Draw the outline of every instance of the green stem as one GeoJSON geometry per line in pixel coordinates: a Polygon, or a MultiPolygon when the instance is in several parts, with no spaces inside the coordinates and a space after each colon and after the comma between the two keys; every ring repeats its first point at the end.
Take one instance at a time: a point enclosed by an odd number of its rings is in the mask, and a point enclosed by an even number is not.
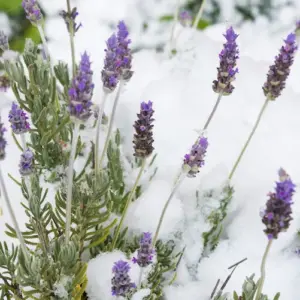
{"type": "Polygon", "coordinates": [[[13,225],[14,228],[16,232],[17,237],[19,240],[21,249],[23,253],[26,263],[29,263],[30,258],[29,253],[26,247],[25,242],[17,221],[14,211],[12,207],[11,202],[9,198],[4,180],[2,173],[1,166],[0,168],[0,183],[3,194],[3,197],[6,203],[13,225]]]}
{"type": "Polygon", "coordinates": [[[66,220],[65,237],[65,241],[67,245],[70,239],[71,218],[72,213],[71,212],[72,202],[72,198],[73,178],[73,166],[75,158],[76,152],[77,141],[79,133],[79,128],[80,124],[76,121],[75,123],[71,148],[71,151],[69,161],[68,172],[67,176],[68,180],[67,191],[66,212],[66,220]]]}
{"type": "Polygon", "coordinates": [[[167,201],[166,202],[162,211],[159,221],[154,237],[152,241],[152,245],[155,246],[162,223],[167,209],[173,197],[183,181],[186,177],[186,173],[181,172],[181,173],[178,177],[177,181],[175,183],[167,201]]]}
{"type": "Polygon", "coordinates": [[[174,13],[174,19],[171,31],[170,40],[170,49],[172,52],[173,48],[173,43],[175,28],[178,21],[178,18],[180,6],[180,2],[181,1],[177,0],[176,9],[174,13]]]}
{"type": "Polygon", "coordinates": [[[105,157],[108,147],[112,130],[115,116],[116,110],[120,96],[120,93],[122,89],[123,85],[123,81],[120,81],[116,96],[114,102],[113,109],[112,107],[112,112],[110,118],[108,130],[104,146],[99,162],[100,169],[99,172],[101,171],[103,161],[105,157]]]}
{"type": "Polygon", "coordinates": [[[25,134],[23,133],[20,134],[21,140],[21,141],[23,152],[25,152],[27,147],[26,146],[26,141],[25,134]]]}
{"type": "Polygon", "coordinates": [[[266,109],[267,105],[269,102],[268,98],[263,105],[258,116],[253,128],[244,146],[241,151],[241,152],[236,161],[231,171],[229,176],[229,180],[231,180],[242,158],[253,136],[260,122],[264,112],[266,109]]]}
{"type": "Polygon", "coordinates": [[[193,28],[196,29],[198,25],[198,24],[201,19],[204,9],[206,1],[207,0],[202,0],[202,2],[199,9],[198,13],[193,24],[193,28]]]}
{"type": "Polygon", "coordinates": [[[141,287],[143,274],[144,268],[142,267],[140,267],[140,271],[139,276],[138,285],[137,286],[139,290],[141,287]]]}
{"type": "Polygon", "coordinates": [[[261,276],[258,285],[257,292],[255,300],[260,300],[263,287],[265,279],[266,274],[265,269],[266,261],[270,248],[272,244],[272,239],[270,239],[266,247],[263,257],[261,265],[261,276]]]}
{"type": "Polygon", "coordinates": [[[209,116],[205,124],[203,129],[206,130],[208,127],[218,107],[220,102],[223,95],[221,92],[218,96],[217,100],[214,106],[212,111],[209,116]]]}
{"type": "Polygon", "coordinates": [[[111,251],[115,248],[118,237],[120,233],[121,228],[126,216],[129,205],[131,202],[134,196],[135,192],[146,165],[146,158],[143,158],[142,164],[141,165],[140,170],[137,177],[133,187],[129,195],[128,195],[124,210],[120,221],[113,239],[111,250],[111,251]]]}
{"type": "MultiPolygon", "coordinates": [[[[70,17],[69,22],[69,34],[71,50],[72,64],[72,73],[74,79],[76,75],[76,69],[75,52],[74,35],[74,28],[73,21],[70,17]]],[[[67,4],[67,6],[68,14],[71,15],[71,9],[70,0],[66,0],[67,4]]]]}
{"type": "Polygon", "coordinates": [[[100,130],[102,122],[102,118],[106,102],[108,95],[108,93],[104,92],[103,100],[101,104],[99,106],[99,110],[96,128],[95,147],[95,178],[97,179],[99,175],[99,152],[100,134],[100,130]]]}

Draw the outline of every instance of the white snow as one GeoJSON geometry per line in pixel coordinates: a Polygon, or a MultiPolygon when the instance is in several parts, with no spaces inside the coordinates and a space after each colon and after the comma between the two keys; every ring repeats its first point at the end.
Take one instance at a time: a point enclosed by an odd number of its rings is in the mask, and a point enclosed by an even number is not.
{"type": "MultiPolygon", "coordinates": [[[[236,88],[231,96],[224,97],[207,133],[209,146],[205,165],[196,179],[186,179],[172,201],[163,224],[160,237],[166,240],[173,237],[177,231],[182,231],[182,239],[176,243],[178,249],[186,248],[175,283],[165,288],[166,299],[170,299],[207,300],[218,278],[224,281],[229,272],[228,267],[244,257],[249,259],[239,266],[226,287],[226,292],[240,291],[244,279],[254,273],[258,279],[260,261],[267,242],[259,214],[260,208],[265,205],[268,192],[273,190],[278,168],[284,167],[295,183],[300,184],[300,141],[299,137],[300,119],[300,53],[295,58],[295,62],[285,90],[275,102],[270,104],[232,182],[235,189],[235,195],[230,207],[222,239],[215,252],[197,263],[203,247],[201,234],[208,228],[204,216],[217,204],[218,190],[226,179],[230,170],[253,125],[264,100],[262,86],[266,79],[266,73],[287,33],[293,30],[297,10],[284,10],[271,26],[263,17],[253,24],[247,23],[237,30],[240,35],[238,41],[242,54],[238,62],[240,71],[234,84],[236,88]],[[217,189],[210,200],[201,196],[211,189],[217,189]],[[196,264],[197,274],[189,268],[196,264]],[[200,196],[198,204],[196,194],[197,189],[200,196]]],[[[178,54],[170,59],[168,53],[158,54],[153,50],[143,50],[134,55],[133,68],[135,73],[122,95],[116,118],[116,125],[121,131],[124,142],[122,147],[124,156],[132,157],[132,126],[141,101],[153,100],[156,120],[154,129],[155,151],[158,155],[155,164],[159,167],[156,177],[149,183],[143,180],[143,195],[130,206],[125,224],[135,233],[154,231],[163,206],[171,190],[173,182],[181,166],[183,154],[187,153],[205,122],[217,98],[211,87],[216,75],[218,56],[224,42],[223,35],[227,25],[223,23],[210,27],[205,32],[195,32],[188,28],[183,30],[177,41],[178,54]]],[[[76,2],[80,14],[78,19],[84,24],[76,36],[76,55],[88,51],[92,58],[96,86],[94,101],[99,104],[102,96],[100,72],[103,64],[105,41],[110,35],[119,19],[123,19],[129,24],[133,47],[141,45],[152,46],[169,39],[171,24],[157,24],[156,20],[160,16],[175,9],[174,1],[136,0],[85,0],[76,2]],[[150,23],[149,32],[141,33],[141,25],[145,17],[150,23]]],[[[294,195],[293,215],[294,219],[288,232],[282,234],[272,247],[267,262],[267,274],[264,291],[271,298],[279,291],[283,300],[299,300],[299,282],[300,278],[299,259],[293,251],[297,243],[296,233],[300,225],[300,192],[294,195]]],[[[88,292],[90,299],[112,300],[110,290],[113,262],[125,258],[125,254],[116,251],[112,253],[103,253],[88,263],[88,292]]],[[[57,15],[58,10],[64,9],[64,2],[56,0],[48,1],[41,1],[51,17],[46,23],[46,31],[50,40],[49,47],[53,59],[70,61],[68,38],[64,23],[57,15]]],[[[7,159],[0,163],[5,174],[10,173],[18,179],[17,161],[20,154],[11,136],[7,134],[8,144],[7,159]]],[[[27,219],[20,203],[23,195],[6,175],[5,180],[19,221],[27,219]]],[[[225,9],[223,18],[234,24],[236,20],[231,9],[225,9]]],[[[4,214],[0,219],[0,229],[10,220],[4,206],[4,214]]],[[[8,101],[0,111],[7,126],[8,101]]],[[[133,280],[137,281],[139,270],[137,266],[132,265],[131,273],[133,280]]],[[[137,170],[130,172],[128,168],[128,182],[133,183],[137,170]]],[[[0,240],[10,240],[1,229],[0,240]]],[[[145,290],[136,294],[133,299],[141,299],[145,290]]],[[[231,7],[228,0],[223,0],[223,8],[231,7]]],[[[107,106],[106,113],[111,113],[112,100],[107,106]]],[[[12,92],[5,96],[13,100],[12,92]]],[[[19,222],[23,229],[25,223],[19,222]]]]}

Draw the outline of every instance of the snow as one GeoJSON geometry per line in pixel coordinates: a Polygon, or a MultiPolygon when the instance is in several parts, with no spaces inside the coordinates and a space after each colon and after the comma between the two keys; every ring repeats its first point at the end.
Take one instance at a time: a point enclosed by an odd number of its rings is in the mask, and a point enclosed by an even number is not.
{"type": "MultiPolygon", "coordinates": [[[[259,215],[260,208],[265,205],[268,192],[273,190],[278,168],[284,167],[296,183],[300,185],[300,142],[299,136],[300,87],[299,82],[300,58],[298,53],[286,88],[281,97],[269,105],[258,130],[241,163],[232,181],[235,191],[220,244],[214,252],[197,263],[203,248],[201,235],[208,228],[204,218],[212,208],[216,206],[220,188],[224,183],[233,164],[252,127],[264,100],[261,87],[266,79],[266,73],[287,33],[292,30],[296,10],[285,10],[271,26],[263,17],[253,24],[247,23],[238,29],[241,54],[238,64],[240,71],[234,84],[236,88],[231,96],[223,97],[221,104],[207,132],[209,146],[205,165],[196,179],[187,178],[173,199],[165,217],[160,236],[164,240],[173,239],[178,231],[182,232],[182,239],[176,240],[178,249],[186,248],[175,283],[164,290],[167,299],[208,299],[218,277],[223,282],[229,273],[228,267],[244,257],[249,259],[238,267],[225,289],[232,294],[233,290],[240,292],[244,279],[254,273],[258,280],[261,258],[267,242],[259,215]],[[202,196],[213,189],[211,198],[202,196]],[[199,200],[195,197],[198,189],[199,200]]],[[[131,205],[125,223],[136,234],[155,230],[163,206],[172,188],[173,182],[180,169],[183,155],[188,152],[207,118],[217,98],[211,87],[215,77],[226,24],[222,23],[211,27],[203,32],[196,32],[190,29],[175,28],[182,31],[177,40],[178,54],[171,59],[167,53],[156,53],[151,49],[136,52],[133,64],[134,76],[123,91],[117,113],[116,124],[124,140],[122,147],[124,156],[132,157],[132,126],[141,101],[154,101],[155,119],[154,132],[157,174],[151,182],[143,180],[143,195],[131,205]]],[[[86,0],[78,1],[79,19],[84,25],[76,36],[76,57],[86,49],[92,58],[96,85],[94,101],[100,103],[102,96],[100,71],[103,63],[105,42],[119,19],[124,19],[129,24],[134,47],[142,44],[152,46],[169,39],[171,24],[158,25],[156,18],[175,9],[174,1],[112,0],[108,1],[86,0]],[[149,32],[141,33],[142,18],[149,20],[150,27],[149,32]]],[[[281,234],[278,240],[274,242],[267,263],[267,276],[263,290],[272,298],[279,290],[282,299],[298,300],[299,296],[299,258],[293,251],[297,245],[296,231],[300,226],[300,193],[294,195],[293,215],[294,219],[288,232],[281,234]]],[[[103,253],[89,262],[87,274],[89,281],[87,290],[90,299],[112,300],[110,289],[113,262],[126,258],[124,253],[116,251],[112,253],[103,253]]],[[[46,23],[46,32],[49,38],[49,48],[53,59],[70,61],[68,38],[64,23],[56,14],[60,9],[64,9],[63,2],[57,0],[47,1],[41,1],[51,17],[46,23]]],[[[23,196],[6,174],[10,173],[18,179],[16,160],[20,154],[11,136],[7,134],[9,149],[6,160],[1,163],[8,189],[18,220],[27,220],[20,204],[23,196]]],[[[127,168],[127,182],[133,184],[137,171],[127,168]]],[[[8,100],[0,110],[7,127],[8,100]]],[[[223,17],[233,24],[235,20],[229,8],[225,10],[223,17]]],[[[132,264],[131,275],[135,283],[138,278],[139,268],[132,264]]],[[[10,220],[4,206],[4,214],[0,220],[0,227],[10,220]]],[[[141,299],[149,290],[137,292],[133,299],[141,299]]],[[[110,113],[113,95],[108,102],[106,113],[110,113]]],[[[0,240],[11,240],[0,231],[0,240]]],[[[10,91],[5,97],[14,98],[10,91]]],[[[47,197],[51,202],[52,193],[47,197]]],[[[24,229],[24,222],[19,223],[24,229]]]]}

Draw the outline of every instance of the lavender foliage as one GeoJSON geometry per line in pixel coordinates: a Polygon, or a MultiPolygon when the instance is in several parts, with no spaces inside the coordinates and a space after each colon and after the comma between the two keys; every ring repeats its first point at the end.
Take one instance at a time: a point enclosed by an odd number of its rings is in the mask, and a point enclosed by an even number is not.
{"type": "Polygon", "coordinates": [[[9,87],[10,87],[10,83],[9,78],[5,75],[0,75],[0,91],[2,92],[6,92],[9,87]]]}
{"type": "Polygon", "coordinates": [[[236,40],[238,36],[235,32],[232,27],[228,28],[224,37],[226,38],[226,42],[223,49],[219,55],[220,61],[220,65],[218,69],[217,67],[218,72],[218,76],[217,80],[213,81],[213,90],[217,93],[221,93],[224,95],[228,95],[232,93],[234,89],[232,83],[235,79],[235,76],[238,72],[238,68],[236,68],[237,59],[239,58],[239,52],[236,40]]]}
{"type": "Polygon", "coordinates": [[[7,50],[9,50],[8,38],[2,30],[0,30],[0,49],[4,51],[7,50]]]}
{"type": "Polygon", "coordinates": [[[11,124],[12,131],[16,134],[21,134],[25,133],[30,130],[30,126],[27,120],[28,120],[28,116],[27,115],[16,103],[12,103],[12,105],[11,109],[9,113],[9,121],[11,124]]]}
{"type": "Polygon", "coordinates": [[[77,24],[76,22],[76,18],[79,14],[76,7],[74,7],[70,13],[64,10],[61,11],[60,15],[64,20],[67,27],[68,32],[71,33],[70,30],[70,26],[71,24],[73,31],[72,29],[72,34],[75,35],[75,34],[79,29],[82,25],[81,23],[77,24]]]}
{"type": "Polygon", "coordinates": [[[134,138],[133,142],[134,146],[134,156],[141,158],[145,158],[151,155],[154,149],[153,144],[154,141],[153,136],[153,120],[154,122],[153,115],[154,111],[152,108],[152,102],[148,100],[148,103],[144,102],[141,103],[140,112],[141,113],[137,114],[138,118],[133,127],[135,128],[136,133],[134,134],[134,138]]]}
{"type": "Polygon", "coordinates": [[[34,158],[34,154],[33,153],[29,148],[22,153],[19,165],[19,171],[22,176],[27,176],[32,174],[34,170],[33,162],[34,158]]]}
{"type": "Polygon", "coordinates": [[[264,95],[270,100],[275,100],[279,96],[280,96],[282,91],[285,87],[287,79],[290,73],[290,67],[292,66],[297,48],[296,40],[296,36],[294,33],[290,33],[284,41],[286,43],[281,47],[279,55],[275,57],[275,61],[274,65],[270,66],[269,71],[267,75],[267,80],[263,87],[264,95]]]}
{"type": "Polygon", "coordinates": [[[179,17],[179,21],[182,26],[187,27],[191,26],[192,22],[193,19],[191,14],[187,11],[185,10],[181,12],[180,11],[179,17]]]}
{"type": "Polygon", "coordinates": [[[263,213],[262,218],[262,222],[266,225],[266,229],[264,231],[269,239],[277,239],[279,233],[287,230],[289,226],[292,219],[292,214],[291,205],[293,204],[292,199],[293,195],[295,191],[295,184],[291,180],[288,174],[282,169],[280,168],[279,173],[280,180],[276,184],[275,192],[269,194],[269,199],[266,204],[266,208],[263,213]]]}
{"type": "Polygon", "coordinates": [[[72,86],[69,90],[70,101],[69,106],[70,115],[82,121],[86,121],[92,114],[91,107],[92,103],[91,101],[93,93],[94,85],[92,81],[93,72],[91,69],[91,64],[90,59],[86,52],[82,55],[77,76],[72,80],[72,86]]]}
{"type": "Polygon", "coordinates": [[[7,142],[4,137],[4,133],[6,130],[6,128],[5,128],[3,123],[1,123],[1,118],[0,121],[0,160],[4,160],[6,154],[5,150],[7,143],[7,142]]]}
{"type": "Polygon", "coordinates": [[[38,22],[42,20],[42,14],[38,4],[36,0],[23,0],[22,2],[22,6],[26,14],[26,18],[33,24],[37,24],[38,22]]]}
{"type": "Polygon", "coordinates": [[[154,252],[154,250],[152,246],[152,238],[151,233],[147,232],[145,232],[142,237],[140,241],[140,248],[138,249],[137,258],[133,258],[133,262],[138,264],[141,267],[145,267],[152,263],[153,256],[154,252]]]}
{"type": "Polygon", "coordinates": [[[204,158],[206,154],[208,143],[207,138],[203,137],[201,137],[192,147],[192,148],[189,154],[184,155],[184,160],[183,169],[186,169],[188,166],[188,176],[190,177],[194,177],[199,173],[200,169],[204,164],[204,158]]]}
{"type": "Polygon", "coordinates": [[[136,288],[136,286],[133,282],[132,283],[129,274],[130,267],[128,263],[124,261],[120,260],[114,264],[112,271],[114,275],[111,282],[112,284],[112,295],[115,296],[121,296],[125,297],[136,288]]]}

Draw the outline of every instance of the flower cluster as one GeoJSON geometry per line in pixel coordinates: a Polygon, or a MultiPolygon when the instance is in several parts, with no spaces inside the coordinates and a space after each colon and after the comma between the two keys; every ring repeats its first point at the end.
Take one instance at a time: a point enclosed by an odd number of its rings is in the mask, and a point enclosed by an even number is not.
{"type": "Polygon", "coordinates": [[[76,7],[74,7],[70,13],[69,13],[64,10],[63,9],[60,13],[60,15],[64,20],[67,27],[68,32],[70,33],[70,24],[74,30],[72,32],[74,36],[75,34],[79,29],[82,25],[81,23],[77,24],[76,22],[76,18],[79,14],[76,7]]]}
{"type": "Polygon", "coordinates": [[[9,87],[10,87],[10,83],[9,78],[5,75],[0,75],[0,91],[5,92],[6,92],[9,87]]]}
{"type": "Polygon", "coordinates": [[[217,80],[213,81],[213,90],[217,93],[221,93],[224,95],[228,95],[232,93],[234,89],[231,83],[235,80],[235,76],[238,71],[236,67],[236,63],[239,56],[239,52],[236,40],[238,36],[235,32],[231,26],[224,35],[227,41],[226,42],[223,49],[219,55],[220,61],[220,65],[218,69],[217,67],[218,72],[218,76],[217,80]]]}
{"type": "Polygon", "coordinates": [[[26,17],[31,23],[36,24],[43,18],[42,14],[38,4],[36,0],[23,0],[22,3],[22,7],[24,8],[26,15],[26,17]]]}
{"type": "Polygon", "coordinates": [[[120,260],[114,264],[112,271],[114,275],[111,282],[112,284],[112,295],[115,296],[121,296],[126,297],[132,290],[136,288],[136,286],[133,282],[132,283],[129,274],[130,267],[128,263],[124,261],[120,260]]]}
{"type": "Polygon", "coordinates": [[[9,50],[8,38],[2,30],[0,30],[0,49],[4,51],[7,50],[9,50]]]}
{"type": "Polygon", "coordinates": [[[152,246],[152,240],[151,233],[147,232],[145,232],[142,237],[140,241],[140,247],[138,251],[137,258],[133,258],[133,262],[138,264],[141,267],[145,267],[152,263],[153,253],[154,255],[154,250],[152,246]]]}
{"type": "Polygon", "coordinates": [[[133,139],[135,153],[133,154],[137,157],[143,158],[147,157],[152,154],[154,148],[152,144],[154,143],[153,136],[153,131],[152,133],[153,126],[152,122],[154,121],[153,116],[154,111],[152,108],[152,102],[148,100],[148,103],[144,102],[141,103],[140,112],[141,113],[137,114],[138,118],[135,122],[134,127],[136,132],[134,135],[134,141],[133,139]]]}
{"type": "Polygon", "coordinates": [[[30,126],[27,120],[28,120],[28,116],[27,115],[16,103],[12,103],[12,105],[11,109],[9,113],[9,121],[11,124],[12,131],[16,134],[20,134],[25,133],[30,130],[30,126]]]}
{"type": "Polygon", "coordinates": [[[7,143],[4,137],[4,132],[6,131],[6,127],[5,129],[3,122],[2,124],[0,119],[0,160],[4,160],[6,154],[5,150],[7,143]]]}
{"type": "Polygon", "coordinates": [[[107,93],[108,92],[113,91],[116,87],[120,79],[127,81],[132,77],[133,73],[131,70],[132,57],[131,50],[128,45],[132,42],[128,38],[129,33],[127,28],[124,22],[120,21],[118,25],[118,30],[117,35],[113,34],[106,43],[107,45],[107,49],[105,49],[106,54],[104,62],[104,67],[102,71],[102,76],[103,86],[107,93]]]}
{"type": "Polygon", "coordinates": [[[22,176],[27,176],[32,174],[34,170],[33,162],[34,158],[34,154],[33,153],[29,148],[22,153],[19,165],[19,171],[22,176]]]}
{"type": "Polygon", "coordinates": [[[270,66],[269,71],[267,76],[267,80],[263,87],[264,95],[270,100],[275,100],[279,96],[280,96],[282,91],[285,87],[286,81],[290,73],[290,68],[293,63],[295,54],[297,49],[296,39],[296,35],[294,33],[290,33],[284,41],[285,45],[281,47],[279,55],[275,57],[275,61],[274,65],[270,66]]]}
{"type": "Polygon", "coordinates": [[[266,208],[263,213],[262,218],[262,222],[266,225],[266,229],[264,231],[267,235],[269,239],[277,239],[279,233],[287,230],[289,226],[292,219],[291,214],[292,214],[291,205],[293,204],[292,197],[295,191],[295,185],[284,170],[280,168],[279,173],[280,181],[276,183],[275,193],[269,193],[269,199],[266,204],[266,208]]]}
{"type": "Polygon", "coordinates": [[[70,115],[82,121],[86,121],[92,114],[91,107],[92,103],[91,101],[93,93],[94,85],[92,81],[93,71],[92,73],[90,59],[86,52],[82,55],[77,76],[73,79],[72,86],[69,90],[70,101],[69,105],[70,115]]]}
{"type": "Polygon", "coordinates": [[[193,19],[191,15],[188,11],[184,10],[185,11],[180,12],[179,17],[179,21],[182,26],[187,27],[191,26],[192,22],[193,19]]]}

